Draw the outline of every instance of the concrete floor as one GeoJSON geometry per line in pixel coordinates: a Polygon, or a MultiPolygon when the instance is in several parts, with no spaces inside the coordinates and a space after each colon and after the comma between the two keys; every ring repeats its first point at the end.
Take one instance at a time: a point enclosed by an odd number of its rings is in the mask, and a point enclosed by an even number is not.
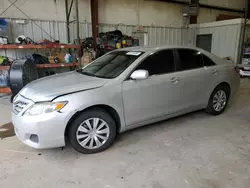
{"type": "MultiPolygon", "coordinates": [[[[19,142],[15,137],[6,138],[0,141],[0,187],[7,188],[26,188],[30,187],[41,188],[53,188],[57,186],[61,188],[81,187],[88,188],[140,188],[140,187],[151,188],[250,188],[250,182],[250,80],[243,80],[239,92],[239,96],[223,115],[215,117],[208,115],[203,112],[197,112],[177,118],[141,128],[120,135],[112,148],[102,153],[91,155],[82,155],[76,152],[71,148],[46,150],[36,150],[28,147],[19,142]]],[[[0,125],[10,122],[10,106],[7,99],[2,97],[0,105],[0,125]]]]}

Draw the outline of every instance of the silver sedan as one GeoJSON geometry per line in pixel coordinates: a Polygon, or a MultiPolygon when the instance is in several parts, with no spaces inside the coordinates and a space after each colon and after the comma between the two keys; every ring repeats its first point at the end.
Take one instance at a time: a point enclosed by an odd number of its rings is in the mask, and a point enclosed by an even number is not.
{"type": "Polygon", "coordinates": [[[239,69],[231,62],[220,58],[201,49],[196,48],[172,46],[162,47],[141,47],[127,48],[113,51],[101,57],[82,69],[40,79],[29,84],[21,90],[14,100],[12,114],[12,118],[17,137],[24,143],[34,148],[52,148],[65,146],[67,140],[79,152],[88,154],[102,151],[110,147],[113,143],[117,134],[127,130],[201,109],[213,115],[219,115],[224,111],[229,101],[238,89],[239,83],[239,69]]]}

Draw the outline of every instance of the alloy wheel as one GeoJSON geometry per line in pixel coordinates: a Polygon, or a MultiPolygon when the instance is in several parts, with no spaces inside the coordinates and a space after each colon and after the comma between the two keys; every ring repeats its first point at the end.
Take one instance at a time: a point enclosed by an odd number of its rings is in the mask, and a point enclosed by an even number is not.
{"type": "Polygon", "coordinates": [[[213,106],[214,110],[218,112],[222,111],[225,107],[227,103],[227,96],[225,92],[226,91],[220,90],[214,95],[213,100],[213,106]]]}

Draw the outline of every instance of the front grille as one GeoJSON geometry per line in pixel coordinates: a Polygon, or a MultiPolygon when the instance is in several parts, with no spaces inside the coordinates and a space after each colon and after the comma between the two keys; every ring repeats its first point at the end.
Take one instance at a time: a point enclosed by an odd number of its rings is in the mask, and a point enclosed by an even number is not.
{"type": "Polygon", "coordinates": [[[21,96],[19,95],[15,100],[13,103],[13,112],[16,114],[18,114],[27,108],[29,104],[29,101],[21,96]]]}

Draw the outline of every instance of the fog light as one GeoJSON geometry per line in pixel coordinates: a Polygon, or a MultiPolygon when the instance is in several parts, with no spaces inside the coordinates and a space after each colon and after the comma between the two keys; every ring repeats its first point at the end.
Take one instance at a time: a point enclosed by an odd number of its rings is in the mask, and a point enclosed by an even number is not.
{"type": "Polygon", "coordinates": [[[37,135],[33,134],[31,135],[30,136],[30,140],[35,143],[38,143],[39,141],[39,139],[37,135]]]}

